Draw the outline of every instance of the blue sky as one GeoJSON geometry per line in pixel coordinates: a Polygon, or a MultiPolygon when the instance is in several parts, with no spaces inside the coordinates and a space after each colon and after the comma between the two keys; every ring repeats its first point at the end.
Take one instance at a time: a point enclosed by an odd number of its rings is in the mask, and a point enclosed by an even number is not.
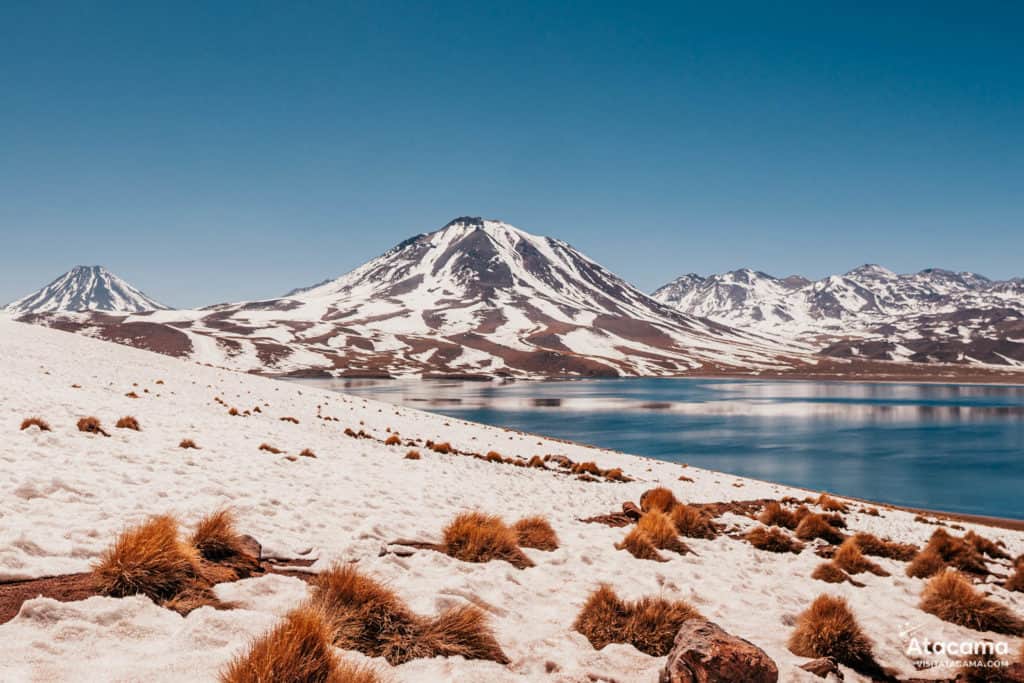
{"type": "Polygon", "coordinates": [[[1024,15],[1018,3],[856,3],[692,3],[516,2],[134,3],[13,1],[0,8],[0,301],[13,300],[76,264],[104,264],[158,299],[179,307],[270,296],[347,271],[410,235],[435,229],[457,215],[495,216],[532,232],[560,237],[648,291],[683,272],[706,273],[748,266],[774,273],[819,276],[874,261],[905,272],[935,265],[1004,277],[1024,274],[1024,56],[1019,31],[1024,15]]]}

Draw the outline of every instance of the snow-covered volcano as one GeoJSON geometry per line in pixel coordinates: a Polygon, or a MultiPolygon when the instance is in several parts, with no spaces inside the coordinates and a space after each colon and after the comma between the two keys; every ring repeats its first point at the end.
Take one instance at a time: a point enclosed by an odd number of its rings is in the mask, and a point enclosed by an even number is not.
{"type": "Polygon", "coordinates": [[[689,315],[705,316],[728,325],[806,341],[816,340],[826,355],[884,360],[908,360],[916,362],[975,363],[1024,366],[1024,280],[994,281],[974,273],[932,269],[902,275],[872,263],[815,281],[798,276],[779,278],[747,269],[708,276],[684,275],[654,292],[653,297],[689,315]]]}
{"type": "Polygon", "coordinates": [[[168,309],[164,305],[152,299],[124,280],[101,266],[76,266],[42,288],[8,305],[5,310],[13,316],[44,313],[79,311],[95,311],[132,313],[168,309]]]}
{"type": "Polygon", "coordinates": [[[211,363],[255,371],[326,374],[576,376],[661,375],[725,368],[787,368],[808,354],[800,345],[740,331],[681,313],[651,298],[560,240],[532,235],[503,222],[466,217],[456,219],[437,231],[413,237],[344,276],[311,287],[295,290],[279,299],[218,305],[195,311],[179,311],[113,320],[108,316],[63,320],[62,326],[94,327],[97,334],[211,363]],[[159,333],[160,344],[149,343],[159,333]]]}

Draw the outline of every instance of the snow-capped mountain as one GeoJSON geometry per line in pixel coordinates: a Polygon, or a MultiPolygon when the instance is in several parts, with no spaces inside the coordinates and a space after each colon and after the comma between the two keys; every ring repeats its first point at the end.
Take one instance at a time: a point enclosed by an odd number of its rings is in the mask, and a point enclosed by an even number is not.
{"type": "Polygon", "coordinates": [[[820,344],[825,355],[886,360],[1007,365],[1024,364],[1024,280],[994,281],[975,273],[930,269],[910,274],[898,274],[883,267],[869,264],[813,282],[798,276],[779,278],[747,269],[709,276],[686,275],[657,290],[652,297],[685,313],[707,317],[732,326],[820,344]]]}
{"type": "Polygon", "coordinates": [[[6,306],[4,310],[14,316],[58,312],[85,311],[98,311],[124,313],[137,313],[168,308],[152,299],[124,280],[101,266],[76,266],[41,289],[6,306]]]}
{"type": "Polygon", "coordinates": [[[87,328],[91,333],[239,369],[282,373],[403,375],[412,374],[546,376],[663,375],[726,368],[753,370],[789,367],[809,358],[808,348],[686,315],[652,299],[562,241],[533,235],[502,222],[464,216],[434,232],[414,236],[346,275],[269,300],[217,305],[196,311],[161,312],[112,320],[109,316],[62,316],[59,321],[40,320],[67,328],[87,328]]]}

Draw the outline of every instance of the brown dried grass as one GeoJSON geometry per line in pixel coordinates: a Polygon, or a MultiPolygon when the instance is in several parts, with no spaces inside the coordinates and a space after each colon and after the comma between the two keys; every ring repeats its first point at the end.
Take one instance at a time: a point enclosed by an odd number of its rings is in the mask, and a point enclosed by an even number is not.
{"type": "Polygon", "coordinates": [[[451,445],[447,442],[440,443],[435,443],[429,446],[432,451],[443,454],[450,454],[454,452],[454,450],[451,445]]]}
{"type": "Polygon", "coordinates": [[[987,538],[980,535],[973,531],[969,531],[963,536],[964,541],[970,544],[980,553],[994,559],[1005,559],[1009,560],[1010,556],[1003,547],[987,538]]]}
{"type": "Polygon", "coordinates": [[[641,516],[637,523],[636,530],[647,537],[656,548],[684,554],[692,552],[688,546],[679,538],[678,531],[675,524],[669,515],[661,511],[653,510],[641,516]]]}
{"type": "Polygon", "coordinates": [[[758,521],[767,526],[773,526],[786,528],[792,530],[796,528],[798,521],[793,511],[786,509],[777,501],[770,501],[764,508],[758,517],[758,521]]]}
{"type": "Polygon", "coordinates": [[[188,438],[181,440],[178,447],[184,449],[199,449],[194,440],[188,438]]]}
{"type": "Polygon", "coordinates": [[[758,526],[751,530],[745,535],[745,539],[756,548],[761,550],[778,553],[800,553],[803,549],[803,544],[793,538],[788,534],[777,527],[758,526]]]}
{"type": "Polygon", "coordinates": [[[317,457],[314,451],[309,448],[304,448],[299,452],[299,456],[304,457],[311,458],[315,458],[317,457]]]}
{"type": "Polygon", "coordinates": [[[411,460],[417,460],[421,459],[421,455],[418,450],[413,449],[408,451],[404,457],[411,460]]]}
{"type": "Polygon", "coordinates": [[[1016,592],[1020,592],[1024,593],[1024,567],[1018,566],[1016,570],[1010,575],[1004,584],[1004,588],[1009,591],[1016,592]]]}
{"type": "Polygon", "coordinates": [[[220,675],[220,683],[380,683],[381,679],[373,668],[354,665],[339,659],[333,651],[330,628],[322,610],[307,604],[289,613],[269,632],[253,641],[245,652],[235,657],[220,675]]]}
{"type": "Polygon", "coordinates": [[[975,590],[968,579],[958,572],[946,570],[936,575],[928,583],[922,593],[920,608],[924,611],[934,615],[942,620],[982,632],[992,632],[1016,636],[1024,635],[1024,621],[1003,605],[992,600],[975,590]]]}
{"type": "Polygon", "coordinates": [[[861,532],[853,536],[862,552],[867,555],[903,561],[911,561],[920,550],[916,545],[907,543],[900,543],[886,539],[881,539],[874,535],[861,532]]]}
{"type": "Polygon", "coordinates": [[[983,557],[974,545],[964,539],[953,536],[944,529],[940,528],[935,530],[925,547],[914,558],[907,567],[907,575],[916,578],[928,578],[948,566],[971,574],[988,575],[988,570],[983,557]]]}
{"type": "Polygon", "coordinates": [[[672,491],[664,487],[657,487],[648,490],[643,493],[640,498],[640,507],[643,512],[647,512],[653,510],[669,513],[679,502],[674,495],[672,491]]]}
{"type": "Polygon", "coordinates": [[[665,656],[671,650],[675,636],[683,624],[689,619],[701,617],[700,613],[685,601],[671,601],[660,598],[646,597],[636,601],[627,602],[619,598],[610,586],[603,584],[588,597],[572,628],[585,636],[595,649],[599,650],[611,643],[631,644],[642,652],[655,657],[665,656]]]}
{"type": "Polygon", "coordinates": [[[864,634],[845,599],[824,594],[816,598],[809,608],[798,617],[797,624],[788,641],[788,649],[798,656],[811,658],[832,657],[838,662],[868,676],[877,675],[881,670],[874,658],[871,640],[864,634]]]}
{"type": "Polygon", "coordinates": [[[542,516],[532,516],[517,521],[513,526],[518,538],[519,547],[526,547],[546,551],[553,551],[559,548],[559,540],[557,535],[546,518],[542,516]]]}
{"type": "Polygon", "coordinates": [[[883,577],[890,576],[889,572],[864,556],[854,536],[845,540],[836,551],[833,557],[833,562],[840,568],[850,574],[856,574],[867,572],[883,577]]]}
{"type": "Polygon", "coordinates": [[[385,445],[390,446],[401,445],[401,437],[396,434],[391,434],[384,442],[385,445]]]}
{"type": "Polygon", "coordinates": [[[123,416],[116,422],[115,427],[119,429],[128,429],[136,431],[140,431],[140,426],[138,420],[132,416],[123,416]]]}
{"type": "Polygon", "coordinates": [[[811,578],[813,579],[835,584],[847,582],[851,579],[843,570],[834,563],[830,561],[824,562],[818,565],[811,574],[811,578]]]}
{"type": "Polygon", "coordinates": [[[33,426],[37,428],[41,431],[51,431],[50,425],[40,417],[34,416],[35,417],[30,417],[23,420],[20,425],[20,430],[25,430],[33,426]]]}
{"type": "Polygon", "coordinates": [[[817,505],[828,512],[834,512],[843,513],[847,512],[847,506],[843,503],[823,492],[816,501],[817,505]]]}
{"type": "Polygon", "coordinates": [[[718,532],[710,515],[695,507],[683,504],[678,504],[671,509],[670,517],[678,532],[683,536],[691,538],[712,539],[717,538],[718,532]]]}
{"type": "Polygon", "coordinates": [[[124,597],[141,593],[158,602],[167,601],[193,587],[199,578],[199,554],[195,549],[178,539],[178,522],[168,514],[150,518],[141,524],[127,529],[118,536],[113,545],[104,552],[92,568],[92,579],[99,593],[113,597],[124,597]]]}
{"type": "Polygon", "coordinates": [[[843,542],[844,536],[821,515],[813,513],[808,513],[800,521],[795,531],[798,538],[805,541],[809,541],[820,538],[831,544],[836,545],[843,542]]]}
{"type": "Polygon", "coordinates": [[[279,454],[283,452],[283,451],[269,444],[265,443],[261,443],[258,450],[268,452],[274,454],[279,454]]]}
{"type": "Polygon", "coordinates": [[[413,613],[395,593],[370,577],[359,573],[353,565],[336,565],[315,577],[312,602],[326,614],[333,641],[340,648],[357,650],[372,657],[382,657],[394,666],[414,659],[441,656],[461,656],[467,659],[483,659],[505,664],[509,661],[494,638],[484,613],[474,606],[461,606],[447,611],[432,620],[413,613]]]}
{"type": "Polygon", "coordinates": [[[300,423],[298,419],[290,416],[283,416],[278,419],[282,421],[288,422],[294,424],[298,424],[300,423]]]}
{"type": "Polygon", "coordinates": [[[506,525],[499,517],[478,512],[466,512],[455,517],[444,529],[442,545],[444,552],[450,556],[463,561],[480,563],[495,560],[503,560],[521,569],[533,566],[533,562],[523,553],[519,546],[517,533],[506,525]]]}
{"type": "Polygon", "coordinates": [[[104,436],[111,436],[103,428],[98,418],[92,417],[82,417],[77,422],[77,428],[79,431],[87,433],[100,434],[104,436]]]}
{"type": "Polygon", "coordinates": [[[654,544],[648,536],[635,526],[625,537],[622,542],[615,545],[616,550],[625,550],[637,559],[664,562],[668,561],[658,551],[654,544]]]}

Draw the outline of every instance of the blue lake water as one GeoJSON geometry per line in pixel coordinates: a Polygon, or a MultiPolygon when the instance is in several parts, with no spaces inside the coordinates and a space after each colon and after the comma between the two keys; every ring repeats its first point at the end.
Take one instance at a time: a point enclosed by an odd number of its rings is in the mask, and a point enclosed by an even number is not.
{"type": "Polygon", "coordinates": [[[1024,519],[1024,387],[956,385],[683,379],[624,379],[565,382],[517,382],[506,384],[436,380],[420,381],[314,380],[316,385],[488,424],[543,434],[751,477],[906,506],[1024,519]]]}

